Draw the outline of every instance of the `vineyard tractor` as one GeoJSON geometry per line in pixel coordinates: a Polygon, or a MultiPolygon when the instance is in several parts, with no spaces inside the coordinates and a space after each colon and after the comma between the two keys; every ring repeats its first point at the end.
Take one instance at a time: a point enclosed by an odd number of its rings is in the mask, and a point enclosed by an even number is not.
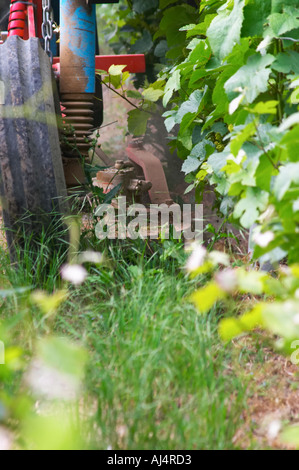
{"type": "MultiPolygon", "coordinates": [[[[133,73],[144,73],[146,68],[144,55],[100,56],[97,44],[96,4],[118,3],[118,1],[76,0],[2,0],[6,4],[0,7],[0,26],[1,30],[0,51],[0,189],[1,203],[8,244],[11,249],[17,241],[21,221],[26,217],[27,228],[31,234],[40,230],[41,220],[46,224],[50,222],[53,213],[65,213],[68,188],[83,182],[85,177],[81,159],[88,159],[91,137],[103,122],[103,107],[101,82],[96,73],[97,69],[108,71],[111,65],[126,65],[125,71],[133,73]]],[[[133,143],[126,149],[129,162],[119,162],[98,175],[98,185],[105,187],[110,176],[115,179],[115,170],[121,182],[127,180],[121,177],[129,171],[131,176],[126,190],[136,191],[140,189],[148,194],[151,203],[172,203],[162,165],[159,159],[145,150],[140,144],[133,143]]],[[[111,163],[96,144],[96,151],[106,166],[111,163]]]]}

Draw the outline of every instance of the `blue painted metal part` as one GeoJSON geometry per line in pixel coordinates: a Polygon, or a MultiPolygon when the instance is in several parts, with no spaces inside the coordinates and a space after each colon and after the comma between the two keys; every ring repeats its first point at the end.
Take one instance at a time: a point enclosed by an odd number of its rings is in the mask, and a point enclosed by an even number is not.
{"type": "Polygon", "coordinates": [[[50,47],[53,57],[56,57],[58,55],[57,50],[58,49],[57,46],[57,34],[55,33],[53,33],[53,36],[50,42],[50,47]]]}
{"type": "Polygon", "coordinates": [[[60,88],[62,93],[95,93],[95,87],[96,24],[95,5],[88,5],[85,0],[61,0],[60,5],[60,43],[61,69],[60,88]]]}

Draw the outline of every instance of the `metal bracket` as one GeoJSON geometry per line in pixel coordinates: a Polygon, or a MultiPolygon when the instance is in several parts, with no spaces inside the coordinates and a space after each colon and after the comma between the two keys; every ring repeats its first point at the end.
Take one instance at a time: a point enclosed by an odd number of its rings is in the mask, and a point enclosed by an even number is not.
{"type": "Polygon", "coordinates": [[[139,144],[131,143],[127,148],[127,153],[130,160],[142,168],[144,174],[145,180],[152,182],[152,187],[149,191],[149,195],[150,199],[153,204],[165,204],[172,205],[173,201],[170,195],[169,190],[164,171],[161,161],[151,153],[147,151],[139,144]]]}

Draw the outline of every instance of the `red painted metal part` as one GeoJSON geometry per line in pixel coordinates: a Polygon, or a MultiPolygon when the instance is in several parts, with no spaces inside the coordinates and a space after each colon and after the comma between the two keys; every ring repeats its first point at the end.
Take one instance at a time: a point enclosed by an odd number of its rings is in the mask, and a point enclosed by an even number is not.
{"type": "MultiPolygon", "coordinates": [[[[42,0],[25,0],[33,5],[24,4],[17,0],[11,0],[11,7],[8,30],[8,36],[17,35],[23,39],[27,39],[31,37],[41,37],[42,13],[42,0]],[[35,15],[34,8],[36,12],[35,15]]],[[[141,54],[127,54],[118,56],[110,55],[106,55],[96,56],[96,61],[95,66],[96,70],[101,70],[108,71],[111,65],[126,65],[125,71],[132,73],[144,73],[146,69],[145,55],[141,54]]],[[[59,72],[60,57],[55,57],[53,61],[54,70],[55,69],[59,75],[59,72]]]]}
{"type": "Polygon", "coordinates": [[[36,37],[35,21],[34,10],[33,4],[27,6],[28,27],[28,34],[29,38],[36,37]]]}
{"type": "Polygon", "coordinates": [[[25,3],[20,2],[17,0],[11,0],[10,14],[9,18],[8,29],[8,36],[18,36],[25,40],[32,37],[36,37],[34,6],[38,0],[29,0],[25,3]]]}
{"type": "Polygon", "coordinates": [[[40,0],[33,0],[33,4],[35,5],[36,17],[36,31],[37,37],[42,38],[42,26],[43,18],[42,1],[40,0]]]}
{"type": "Polygon", "coordinates": [[[12,0],[11,3],[9,19],[8,28],[8,36],[18,36],[24,38],[25,34],[26,24],[27,9],[27,5],[14,0],[12,0]]]}
{"type": "MultiPolygon", "coordinates": [[[[108,71],[111,65],[126,65],[125,71],[132,73],[144,73],[146,70],[145,56],[142,54],[128,54],[126,55],[120,55],[116,56],[112,55],[106,55],[96,56],[96,70],[101,70],[108,71]]],[[[60,58],[56,56],[53,60],[53,65],[58,66],[60,62],[60,58]]]]}
{"type": "Polygon", "coordinates": [[[143,73],[146,71],[146,67],[145,56],[142,54],[129,54],[125,55],[108,55],[96,56],[96,70],[103,70],[108,71],[111,65],[124,65],[128,66],[123,70],[132,73],[143,73]]]}

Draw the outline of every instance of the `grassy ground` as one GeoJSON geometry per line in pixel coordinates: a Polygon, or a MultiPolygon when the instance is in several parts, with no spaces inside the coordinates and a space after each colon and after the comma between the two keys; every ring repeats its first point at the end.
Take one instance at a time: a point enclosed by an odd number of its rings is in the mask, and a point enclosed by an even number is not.
{"type": "MultiPolygon", "coordinates": [[[[69,298],[58,313],[53,327],[57,333],[83,343],[89,354],[83,403],[84,415],[90,417],[95,432],[91,434],[89,445],[94,448],[133,449],[227,449],[233,447],[233,437],[241,421],[245,390],[241,380],[231,372],[231,350],[223,348],[218,339],[217,328],[218,315],[216,310],[207,317],[200,317],[187,299],[194,288],[194,282],[188,279],[182,269],[185,257],[182,247],[169,244],[162,249],[159,245],[150,248],[142,242],[131,244],[124,243],[106,247],[106,263],[100,268],[90,267],[90,274],[85,284],[78,288],[70,288],[69,298]]],[[[5,249],[0,248],[1,267],[0,282],[1,287],[19,287],[29,285],[50,290],[60,284],[58,266],[61,261],[61,252],[55,262],[51,263],[45,284],[43,255],[30,257],[27,250],[25,262],[11,268],[5,249]]],[[[22,314],[23,296],[5,300],[1,306],[1,317],[11,320],[22,314]]],[[[32,328],[39,328],[39,312],[32,306],[30,313],[33,323],[32,328]]],[[[27,336],[19,331],[18,341],[27,342],[27,336]]]]}
{"type": "MultiPolygon", "coordinates": [[[[183,268],[187,257],[181,245],[170,242],[150,246],[141,241],[130,243],[123,241],[92,247],[105,252],[105,262],[97,267],[90,264],[88,278],[81,287],[69,287],[68,298],[49,325],[45,324],[38,308],[30,302],[28,293],[22,293],[0,300],[0,324],[7,323],[12,331],[15,345],[21,346],[30,355],[33,337],[55,333],[84,346],[88,353],[87,367],[80,402],[80,425],[88,448],[103,449],[245,449],[286,448],[279,440],[271,434],[273,423],[297,421],[299,415],[297,369],[280,356],[272,353],[265,342],[251,338],[242,338],[225,347],[218,339],[217,327],[221,312],[221,305],[214,309],[206,316],[200,316],[187,298],[204,279],[190,280],[185,274],[183,268]]],[[[5,245],[0,245],[0,288],[5,289],[31,286],[32,290],[42,289],[52,293],[63,287],[59,274],[59,266],[65,261],[67,245],[63,245],[55,256],[51,257],[44,238],[37,251],[33,252],[27,247],[25,256],[12,266],[5,245]]],[[[13,397],[23,390],[18,374],[15,381],[8,386],[13,397]]],[[[82,243],[82,248],[86,248],[86,238],[82,243]]]]}
{"type": "Polygon", "coordinates": [[[80,293],[74,292],[66,315],[59,315],[58,326],[65,333],[86,341],[92,354],[87,377],[89,390],[96,403],[96,423],[99,428],[101,445],[106,447],[130,449],[154,449],[231,448],[233,436],[240,417],[244,392],[241,382],[227,371],[231,356],[219,343],[216,331],[217,313],[213,312],[208,318],[199,317],[186,298],[192,289],[192,285],[181,272],[176,261],[172,259],[161,262],[161,255],[155,253],[150,261],[145,261],[142,252],[135,248],[135,264],[124,261],[123,249],[115,249],[111,268],[93,274],[80,293]]]}

